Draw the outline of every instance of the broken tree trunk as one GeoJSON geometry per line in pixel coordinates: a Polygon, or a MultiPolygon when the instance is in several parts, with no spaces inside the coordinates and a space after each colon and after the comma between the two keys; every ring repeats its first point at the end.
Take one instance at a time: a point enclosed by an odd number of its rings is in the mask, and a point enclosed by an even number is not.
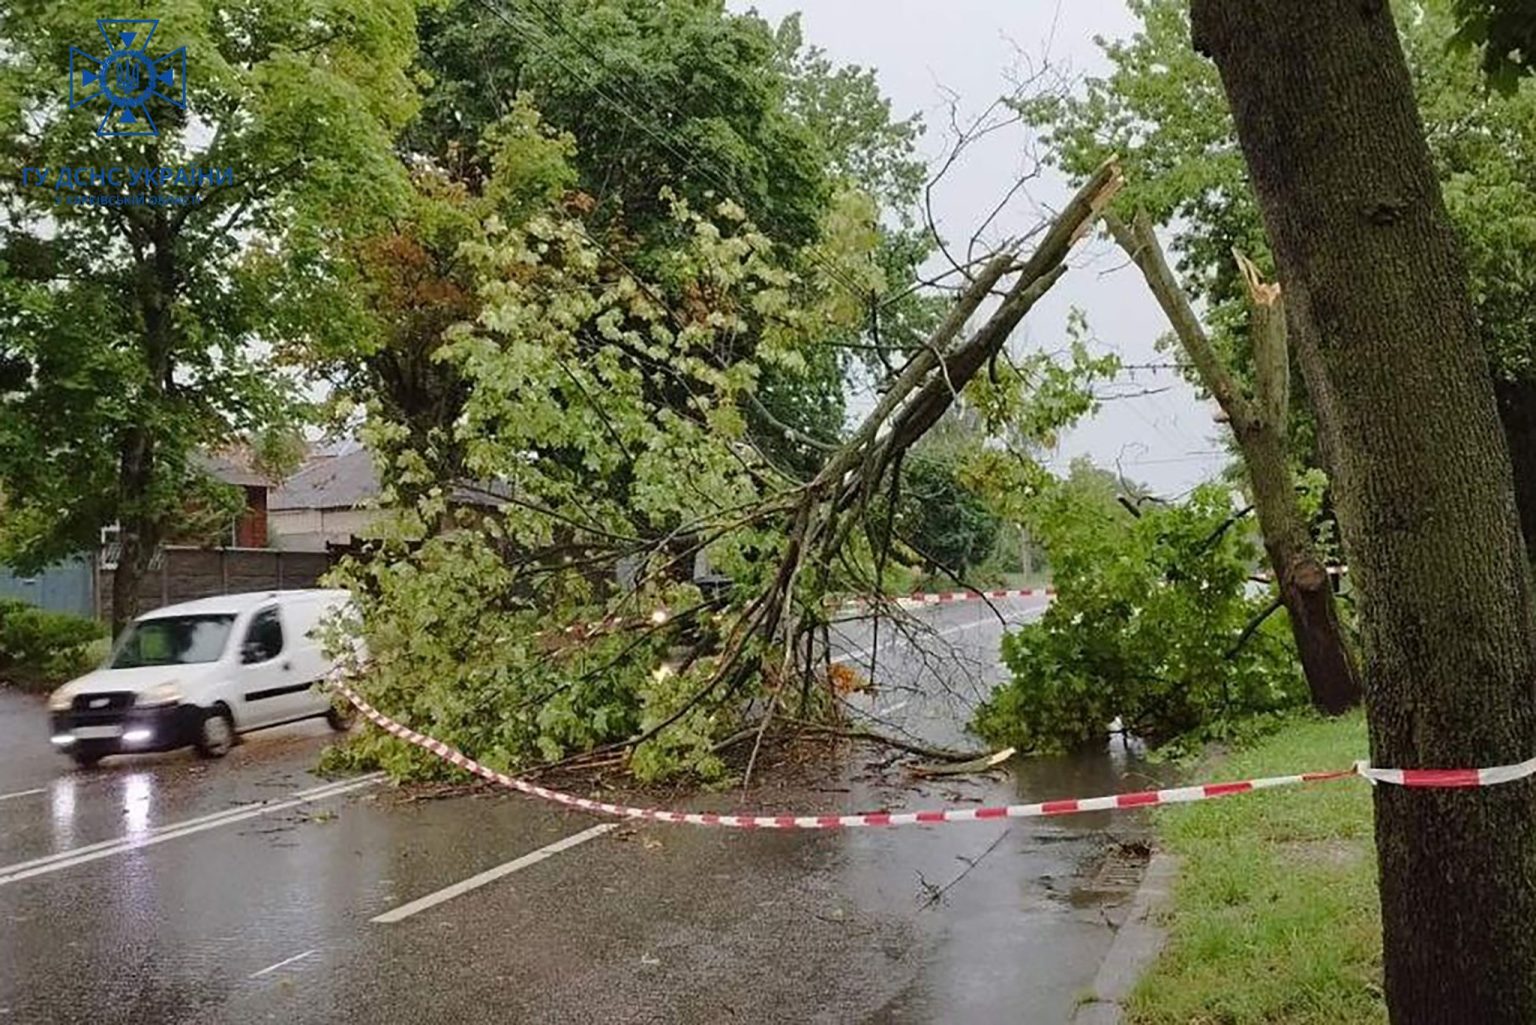
{"type": "MultiPolygon", "coordinates": [[[[793,583],[807,562],[824,568],[833,561],[856,520],[852,507],[877,493],[898,459],[942,417],[966,386],[999,353],[1024,316],[1065,271],[1065,260],[1074,244],[1088,232],[1124,183],[1117,161],[1108,161],[1088,180],[1050,224],[1031,255],[1022,261],[1010,250],[987,262],[925,345],[916,352],[850,440],[833,453],[815,478],[801,487],[789,517],[793,524],[776,579],[754,606],[760,636],[774,637],[787,653],[800,646],[774,635],[792,595],[793,583]],[[1000,288],[1002,300],[975,331],[962,339],[966,324],[1000,288]]],[[[805,619],[804,628],[814,628],[814,619],[805,619]]]]}
{"type": "Polygon", "coordinates": [[[1289,369],[1285,318],[1278,286],[1263,283],[1251,263],[1238,256],[1248,286],[1252,312],[1251,335],[1255,366],[1255,395],[1246,394],[1214,347],[1169,266],[1149,220],[1139,213],[1130,225],[1107,213],[1104,221],[1120,246],[1140,269],[1201,380],[1219,404],[1236,437],[1247,471],[1265,548],[1288,616],[1313,705],[1329,714],[1338,714],[1358,704],[1361,692],[1358,669],[1342,630],[1326,569],[1314,545],[1298,499],[1287,453],[1289,369]]]}

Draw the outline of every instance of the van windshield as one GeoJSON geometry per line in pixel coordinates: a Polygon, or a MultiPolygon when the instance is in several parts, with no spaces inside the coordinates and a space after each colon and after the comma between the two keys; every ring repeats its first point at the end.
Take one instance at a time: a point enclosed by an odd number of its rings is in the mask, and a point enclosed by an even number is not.
{"type": "Polygon", "coordinates": [[[133,623],[120,639],[108,667],[116,669],[213,662],[222,655],[235,618],[234,614],[208,614],[154,618],[133,623]]]}

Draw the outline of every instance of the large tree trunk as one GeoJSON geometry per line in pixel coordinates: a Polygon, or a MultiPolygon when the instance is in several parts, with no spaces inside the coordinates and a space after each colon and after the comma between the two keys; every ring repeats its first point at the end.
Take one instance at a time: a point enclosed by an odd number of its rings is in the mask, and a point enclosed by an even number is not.
{"type": "MultiPolygon", "coordinates": [[[[1274,251],[1290,317],[1308,328],[1293,334],[1330,455],[1343,540],[1359,588],[1372,761],[1389,767],[1469,767],[1513,763],[1531,756],[1536,738],[1536,620],[1506,451],[1469,296],[1468,281],[1432,168],[1390,9],[1382,0],[1191,0],[1195,45],[1218,63],[1274,251]]],[[[1536,786],[1528,781],[1483,789],[1409,789],[1381,784],[1375,791],[1387,1001],[1393,1021],[1526,1025],[1536,1018],[1536,786]]]]}
{"type": "Polygon", "coordinates": [[[119,552],[113,576],[112,633],[115,638],[127,623],[139,614],[141,583],[158,544],[158,532],[153,521],[143,513],[149,496],[153,462],[153,440],[147,428],[139,426],[129,429],[121,445],[119,469],[119,552]]]}
{"type": "Polygon", "coordinates": [[[1313,705],[1328,714],[1339,714],[1358,704],[1361,690],[1357,666],[1342,631],[1326,569],[1319,556],[1300,505],[1288,459],[1289,375],[1288,338],[1278,289],[1262,283],[1245,259],[1242,265],[1249,282],[1252,303],[1251,340],[1254,353],[1256,396],[1246,395],[1211,342],[1169,265],[1148,219],[1139,214],[1131,225],[1108,213],[1104,219],[1112,235],[1142,273],[1201,380],[1226,414],[1243,456],[1266,551],[1289,622],[1313,705]]]}
{"type": "MultiPolygon", "coordinates": [[[[128,428],[120,442],[117,505],[119,512],[120,550],[113,581],[112,623],[114,636],[139,613],[140,585],[164,533],[164,500],[153,493],[156,463],[161,456],[152,426],[142,422],[128,428]]],[[[157,208],[148,230],[153,243],[149,259],[140,259],[136,284],[137,298],[144,329],[140,341],[145,373],[140,398],[141,417],[163,408],[167,391],[174,387],[172,350],[174,342],[172,307],[178,281],[173,238],[162,210],[157,208]]]]}

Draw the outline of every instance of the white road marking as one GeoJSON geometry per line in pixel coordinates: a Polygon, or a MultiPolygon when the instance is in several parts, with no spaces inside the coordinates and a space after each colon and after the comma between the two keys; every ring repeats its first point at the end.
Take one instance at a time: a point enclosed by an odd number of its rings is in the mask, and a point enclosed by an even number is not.
{"type": "Polygon", "coordinates": [[[604,823],[579,832],[515,859],[379,915],[370,920],[374,923],[394,923],[494,881],[507,875],[543,861],[557,854],[603,835],[619,827],[620,823],[604,823]]]}
{"type": "Polygon", "coordinates": [[[4,801],[17,798],[48,793],[45,787],[32,789],[2,794],[0,794],[0,801],[4,801]]]}
{"type": "Polygon", "coordinates": [[[317,949],[311,949],[271,965],[252,974],[247,978],[253,980],[317,953],[317,949]]]}
{"type": "Polygon", "coordinates": [[[351,779],[335,780],[292,793],[291,798],[303,798],[329,791],[352,782],[361,782],[365,781],[374,782],[383,780],[385,775],[383,772],[375,772],[351,779]]]}
{"type": "MultiPolygon", "coordinates": [[[[138,838],[138,836],[123,836],[78,847],[7,866],[0,867],[0,877],[13,872],[38,866],[117,846],[138,838]]],[[[159,826],[144,832],[143,836],[152,837],[158,834],[220,820],[251,811],[269,807],[265,801],[259,804],[239,805],[194,818],[159,826]]],[[[383,773],[374,773],[351,781],[335,781],[294,793],[289,799],[315,799],[315,795],[322,795],[353,782],[373,782],[383,778],[383,773]]],[[[0,884],[6,880],[0,878],[0,884]]]]}
{"type": "MultiPolygon", "coordinates": [[[[921,635],[942,637],[991,623],[1003,626],[1017,625],[1028,620],[1005,618],[1001,621],[994,615],[921,635]]],[[[835,664],[853,661],[862,661],[867,659],[872,651],[866,648],[832,657],[830,661],[835,664]]],[[[899,639],[887,645],[881,645],[881,650],[887,652],[900,649],[912,643],[912,639],[904,633],[899,639]]],[[[1026,616],[1036,610],[1030,609],[1021,614],[1026,616]]]]}
{"type": "Polygon", "coordinates": [[[328,784],[297,793],[285,800],[239,807],[155,828],[137,836],[117,838],[71,849],[31,860],[0,867],[0,886],[94,861],[265,815],[334,797],[378,783],[383,777],[383,773],[375,773],[357,779],[328,784]]]}

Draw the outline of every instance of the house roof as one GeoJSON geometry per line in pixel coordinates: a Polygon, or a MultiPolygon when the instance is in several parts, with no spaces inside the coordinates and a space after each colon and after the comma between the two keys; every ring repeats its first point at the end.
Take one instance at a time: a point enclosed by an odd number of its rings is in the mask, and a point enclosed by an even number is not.
{"type": "MultiPolygon", "coordinates": [[[[377,497],[381,489],[380,479],[371,453],[362,447],[338,454],[318,456],[270,493],[267,508],[271,511],[303,509],[353,509],[364,505],[377,497]]],[[[455,502],[477,505],[495,505],[498,498],[509,493],[504,485],[491,484],[455,488],[451,496],[455,502]]]]}
{"type": "Polygon", "coordinates": [[[273,483],[266,475],[258,472],[251,466],[251,452],[243,446],[234,446],[215,452],[198,452],[195,456],[196,461],[206,473],[220,481],[237,486],[271,487],[273,483]]]}
{"type": "Polygon", "coordinates": [[[340,455],[322,455],[312,460],[271,493],[267,508],[273,511],[291,509],[346,509],[355,508],[376,497],[380,490],[379,478],[370,452],[360,448],[340,455]]]}

